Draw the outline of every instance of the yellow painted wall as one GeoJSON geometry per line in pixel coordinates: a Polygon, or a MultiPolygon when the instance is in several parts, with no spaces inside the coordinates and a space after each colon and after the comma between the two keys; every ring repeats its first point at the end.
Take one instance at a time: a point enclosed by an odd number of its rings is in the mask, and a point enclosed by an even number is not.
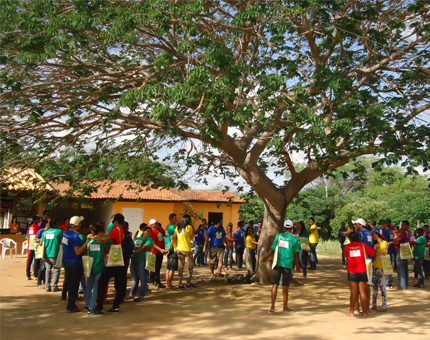
{"type": "MultiPolygon", "coordinates": [[[[136,202],[123,201],[113,203],[113,214],[119,213],[123,214],[123,208],[139,208],[143,209],[143,220],[140,222],[149,223],[150,219],[155,218],[161,223],[164,229],[168,224],[168,217],[171,213],[175,213],[178,215],[178,219],[180,220],[185,211],[185,203],[181,202],[177,203],[163,202],[159,203],[151,202],[136,202]]],[[[191,202],[192,209],[196,212],[203,212],[203,217],[207,219],[209,212],[223,213],[224,221],[224,226],[226,226],[228,222],[232,222],[235,227],[239,219],[239,204],[230,204],[230,207],[225,204],[218,205],[215,203],[191,202]]],[[[193,220],[193,225],[196,229],[201,222],[200,220],[193,220]]],[[[130,226],[130,231],[137,230],[138,226],[130,226]]]]}

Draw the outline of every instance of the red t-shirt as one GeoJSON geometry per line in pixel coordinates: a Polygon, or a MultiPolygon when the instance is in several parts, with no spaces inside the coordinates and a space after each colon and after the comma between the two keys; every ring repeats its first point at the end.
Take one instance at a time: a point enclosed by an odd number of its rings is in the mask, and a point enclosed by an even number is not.
{"type": "Polygon", "coordinates": [[[65,223],[61,225],[60,224],[59,230],[60,228],[63,232],[67,230],[68,226],[69,225],[65,223]]]}
{"type": "MultiPolygon", "coordinates": [[[[165,248],[164,237],[165,233],[164,229],[161,228],[163,232],[160,232],[158,228],[152,228],[152,230],[151,237],[154,243],[155,244],[159,247],[163,249],[165,248]]],[[[155,254],[160,254],[161,252],[153,247],[152,248],[152,253],[155,254]]]]}
{"type": "Polygon", "coordinates": [[[366,272],[366,268],[365,257],[363,247],[364,246],[367,255],[374,256],[376,252],[366,244],[358,242],[353,242],[345,246],[345,256],[347,257],[348,265],[347,269],[348,273],[361,273],[366,272]]]}
{"type": "Polygon", "coordinates": [[[38,224],[32,224],[28,229],[28,246],[27,244],[28,250],[29,250],[31,246],[30,241],[31,236],[36,236],[38,231],[40,230],[40,228],[38,224]]]}
{"type": "Polygon", "coordinates": [[[121,244],[124,239],[124,235],[125,233],[122,227],[114,227],[108,235],[110,236],[113,244],[121,244]]]}

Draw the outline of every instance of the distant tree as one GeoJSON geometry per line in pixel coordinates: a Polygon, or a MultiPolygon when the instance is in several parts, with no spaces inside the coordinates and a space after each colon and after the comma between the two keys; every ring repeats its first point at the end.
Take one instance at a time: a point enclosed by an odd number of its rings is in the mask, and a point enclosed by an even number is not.
{"type": "MultiPolygon", "coordinates": [[[[131,155],[151,159],[155,152],[147,146],[147,138],[157,141],[151,147],[165,146],[174,150],[162,162],[174,163],[186,169],[196,169],[200,178],[214,170],[224,176],[241,175],[263,201],[265,210],[263,231],[258,249],[258,256],[267,252],[276,233],[281,229],[287,207],[302,188],[329,171],[337,168],[362,155],[384,155],[384,163],[405,162],[404,166],[410,173],[418,163],[428,169],[430,129],[423,116],[429,108],[430,13],[428,1],[419,0],[388,0],[214,1],[192,0],[186,1],[158,0],[146,1],[100,0],[53,1],[45,0],[2,0],[0,7],[0,138],[2,166],[33,166],[50,155],[61,159],[70,148],[90,159],[106,156],[114,168],[117,156],[131,155]],[[294,167],[292,160],[298,152],[306,158],[306,168],[299,170],[294,167]]],[[[270,264],[258,265],[254,280],[270,282],[270,264]]],[[[94,165],[90,160],[83,167],[94,165]]]]}

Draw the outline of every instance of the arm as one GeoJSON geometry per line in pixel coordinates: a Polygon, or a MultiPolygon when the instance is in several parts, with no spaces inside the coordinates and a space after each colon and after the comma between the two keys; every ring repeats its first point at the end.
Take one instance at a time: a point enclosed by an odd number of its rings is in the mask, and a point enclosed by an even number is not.
{"type": "Polygon", "coordinates": [[[135,253],[138,253],[149,250],[150,249],[150,245],[149,244],[145,244],[145,245],[141,247],[136,250],[135,249],[135,253]]]}
{"type": "Polygon", "coordinates": [[[262,263],[266,262],[269,258],[273,256],[274,252],[273,248],[272,250],[271,248],[269,252],[266,256],[262,257],[261,262],[262,263]]]}
{"type": "Polygon", "coordinates": [[[75,248],[74,246],[74,250],[76,255],[80,255],[86,250],[88,243],[91,240],[87,238],[87,239],[84,244],[80,247],[76,246],[75,248]]]}
{"type": "Polygon", "coordinates": [[[204,249],[203,247],[203,252],[206,252],[207,248],[207,245],[209,241],[209,237],[207,235],[205,238],[204,249]]]}
{"type": "Polygon", "coordinates": [[[174,241],[177,239],[177,235],[175,230],[175,233],[172,237],[171,235],[170,245],[167,251],[167,252],[171,252],[170,251],[173,246],[174,241]]]}
{"type": "Polygon", "coordinates": [[[295,252],[294,255],[294,261],[296,266],[296,270],[297,272],[301,272],[302,270],[301,265],[300,267],[299,257],[297,252],[295,252]]]}

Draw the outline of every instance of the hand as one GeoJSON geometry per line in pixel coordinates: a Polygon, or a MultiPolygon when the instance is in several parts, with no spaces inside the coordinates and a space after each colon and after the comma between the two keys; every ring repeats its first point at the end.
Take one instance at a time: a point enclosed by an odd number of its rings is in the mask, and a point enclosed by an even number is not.
{"type": "Polygon", "coordinates": [[[96,235],[90,234],[87,236],[88,237],[86,238],[91,240],[95,239],[96,235]]]}
{"type": "Polygon", "coordinates": [[[203,250],[204,253],[206,253],[206,247],[204,247],[203,250]]]}
{"type": "Polygon", "coordinates": [[[302,268],[299,266],[300,267],[296,267],[296,272],[298,273],[302,272],[302,268]]]}
{"type": "Polygon", "coordinates": [[[267,260],[267,256],[263,256],[265,257],[262,257],[260,262],[263,263],[265,263],[267,260]]]}

